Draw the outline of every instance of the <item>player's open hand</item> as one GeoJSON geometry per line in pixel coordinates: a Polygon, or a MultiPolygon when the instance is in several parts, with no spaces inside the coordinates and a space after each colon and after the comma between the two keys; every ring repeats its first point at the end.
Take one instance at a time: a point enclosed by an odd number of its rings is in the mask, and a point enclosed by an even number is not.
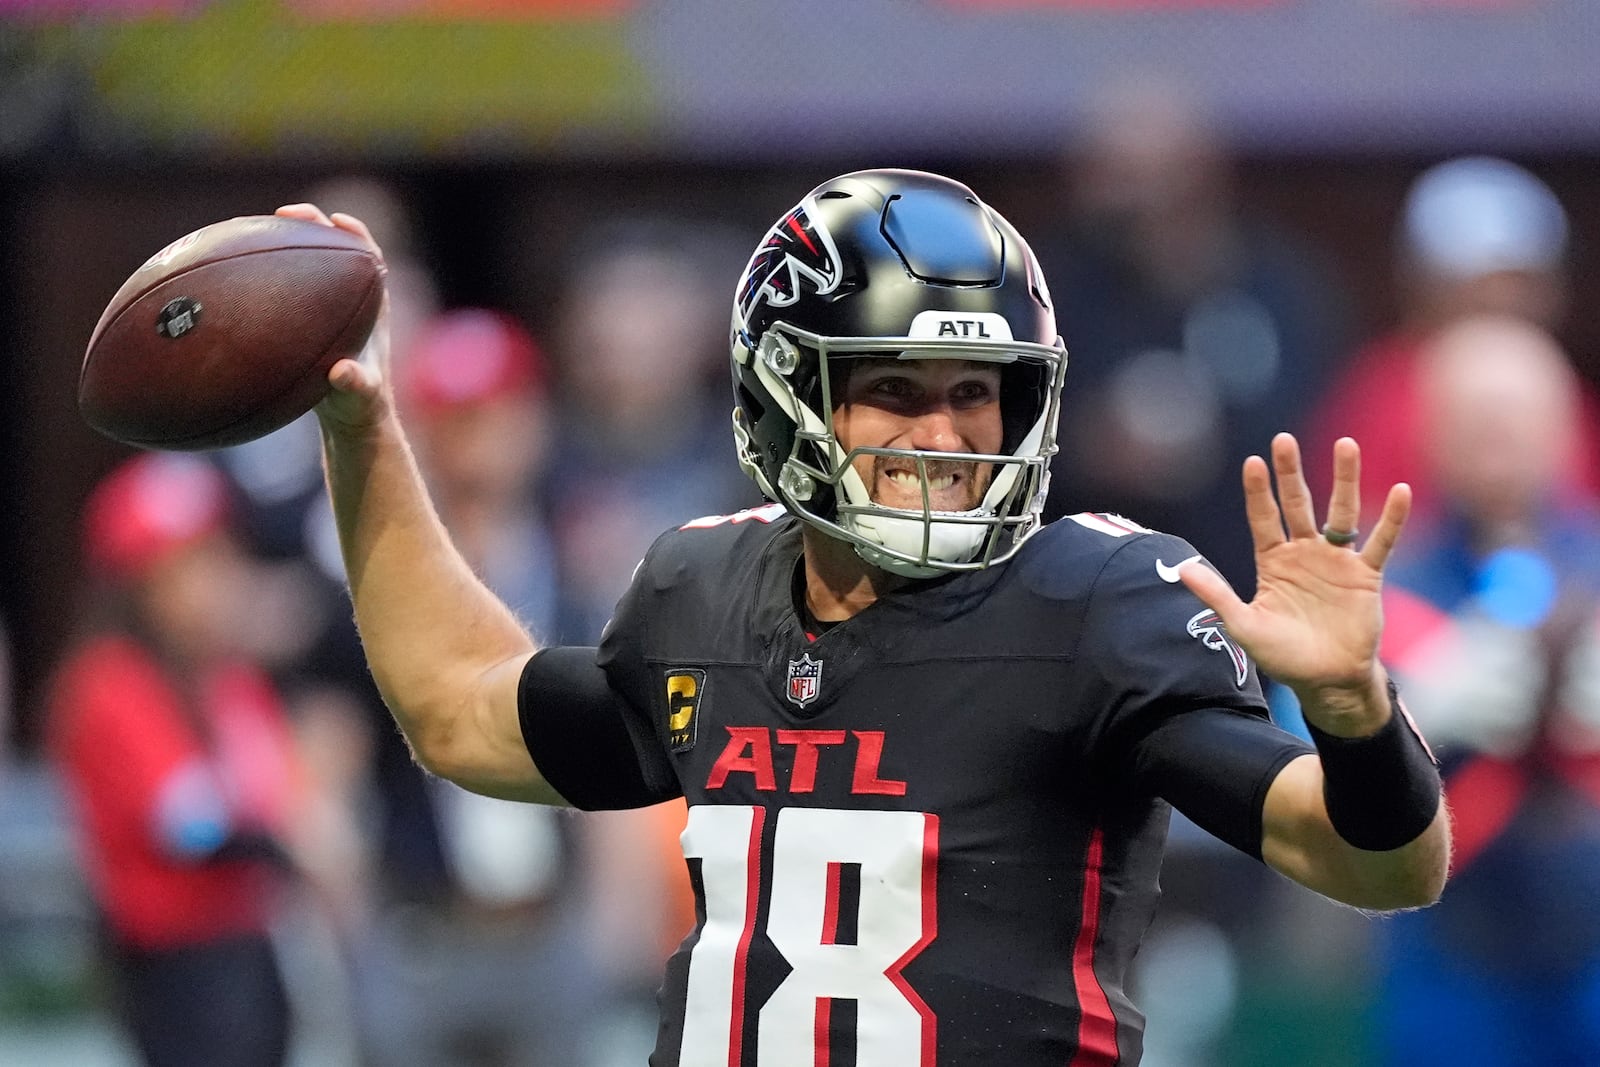
{"type": "Polygon", "coordinates": [[[1359,515],[1359,447],[1351,438],[1341,438],[1334,446],[1334,484],[1324,523],[1319,525],[1303,471],[1298,443],[1292,435],[1283,432],[1272,440],[1272,468],[1278,488],[1263,458],[1250,456],[1243,469],[1247,517],[1255,548],[1257,587],[1254,599],[1245,604],[1219,575],[1202,565],[1183,568],[1183,583],[1220,615],[1228,630],[1266,673],[1295,690],[1305,704],[1331,709],[1367,707],[1374,686],[1382,686],[1383,675],[1376,656],[1383,623],[1380,596],[1382,573],[1411,508],[1411,490],[1405,483],[1392,486],[1377,524],[1363,543],[1356,528],[1359,515]]]}
{"type": "MultiPolygon", "coordinates": [[[[377,319],[366,345],[362,350],[336,362],[329,370],[330,393],[314,408],[324,425],[359,430],[377,424],[391,409],[390,393],[386,384],[389,364],[389,296],[385,290],[377,319]]],[[[279,207],[275,213],[280,216],[296,218],[346,230],[360,237],[381,257],[381,251],[364,223],[352,216],[338,212],[328,215],[315,205],[302,203],[279,207]]]]}

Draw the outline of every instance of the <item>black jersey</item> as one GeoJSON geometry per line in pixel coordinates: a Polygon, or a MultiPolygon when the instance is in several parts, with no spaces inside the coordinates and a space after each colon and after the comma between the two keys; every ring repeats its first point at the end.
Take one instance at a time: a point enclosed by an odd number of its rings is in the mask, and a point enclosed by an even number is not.
{"type": "MultiPolygon", "coordinates": [[[[908,584],[822,634],[807,634],[792,594],[801,551],[800,525],[776,506],[691,524],[660,539],[642,564],[603,640],[598,662],[625,703],[645,793],[619,786],[617,804],[685,795],[690,809],[682,843],[696,894],[698,925],[667,965],[655,1067],[786,1067],[790,1065],[1080,1067],[1138,1062],[1143,1019],[1124,991],[1126,973],[1154,909],[1170,799],[1223,836],[1259,856],[1261,802],[1273,775],[1308,746],[1269,725],[1255,673],[1215,616],[1177,581],[1175,565],[1196,555],[1186,543],[1107,516],[1081,515],[1047,526],[1007,565],[908,584]]],[[[583,807],[609,806],[605,782],[551,781],[583,807]]]]}

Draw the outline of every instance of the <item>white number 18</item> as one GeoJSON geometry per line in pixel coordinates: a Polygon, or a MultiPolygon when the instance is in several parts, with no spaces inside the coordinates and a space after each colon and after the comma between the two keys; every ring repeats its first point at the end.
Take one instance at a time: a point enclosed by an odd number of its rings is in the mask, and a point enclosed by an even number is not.
{"type": "Polygon", "coordinates": [[[692,806],[682,840],[685,857],[700,859],[707,919],[690,957],[681,1066],[693,1067],[820,1067],[829,1061],[829,1021],[833,1000],[853,1000],[857,1010],[856,1059],[857,1067],[927,1067],[934,1062],[934,1014],[902,976],[902,970],[936,935],[935,876],[938,845],[938,816],[915,812],[788,808],[777,812],[766,935],[792,968],[759,1012],[755,1064],[742,1062],[746,962],[759,908],[761,840],[767,811],[756,806],[692,806]],[[860,872],[854,943],[839,943],[839,871],[848,864],[860,872]]]}

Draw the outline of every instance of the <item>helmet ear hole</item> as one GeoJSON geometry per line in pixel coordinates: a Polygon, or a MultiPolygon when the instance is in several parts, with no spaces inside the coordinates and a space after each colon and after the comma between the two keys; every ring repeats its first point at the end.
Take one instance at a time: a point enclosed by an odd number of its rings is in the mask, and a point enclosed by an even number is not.
{"type": "Polygon", "coordinates": [[[760,398],[742,382],[736,382],[736,399],[739,407],[744,411],[747,422],[752,426],[759,422],[765,415],[765,407],[760,398]]]}
{"type": "Polygon", "coordinates": [[[744,452],[740,461],[752,463],[759,468],[769,485],[775,485],[782,458],[773,454],[776,450],[775,443],[768,436],[772,426],[768,408],[756,391],[751,389],[736,374],[735,381],[735,390],[738,413],[751,437],[741,445],[744,452]]]}

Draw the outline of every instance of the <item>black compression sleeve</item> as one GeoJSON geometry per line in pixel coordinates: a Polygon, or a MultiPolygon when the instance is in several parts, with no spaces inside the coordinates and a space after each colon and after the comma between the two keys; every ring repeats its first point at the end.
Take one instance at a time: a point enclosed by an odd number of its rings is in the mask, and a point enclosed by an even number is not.
{"type": "Polygon", "coordinates": [[[1252,857],[1261,859],[1264,802],[1269,787],[1283,767],[1295,757],[1314,751],[1309,745],[1258,716],[1222,709],[1196,709],[1171,716],[1143,737],[1134,748],[1132,766],[1137,786],[1164,799],[1206,831],[1252,857]]]}
{"type": "Polygon", "coordinates": [[[519,684],[518,710],[523,739],[542,776],[570,803],[583,810],[609,810],[643,807],[681,795],[665,756],[627,701],[610,686],[605,672],[595,662],[595,648],[560,647],[541,650],[526,664],[519,684]]]}
{"type": "Polygon", "coordinates": [[[1405,712],[1392,679],[1389,683],[1390,719],[1375,734],[1361,738],[1341,738],[1326,734],[1307,722],[1323,766],[1324,797],[1331,823],[1342,838],[1354,847],[1368,851],[1389,851],[1412,841],[1432,824],[1441,802],[1442,788],[1437,762],[1405,712]]]}

